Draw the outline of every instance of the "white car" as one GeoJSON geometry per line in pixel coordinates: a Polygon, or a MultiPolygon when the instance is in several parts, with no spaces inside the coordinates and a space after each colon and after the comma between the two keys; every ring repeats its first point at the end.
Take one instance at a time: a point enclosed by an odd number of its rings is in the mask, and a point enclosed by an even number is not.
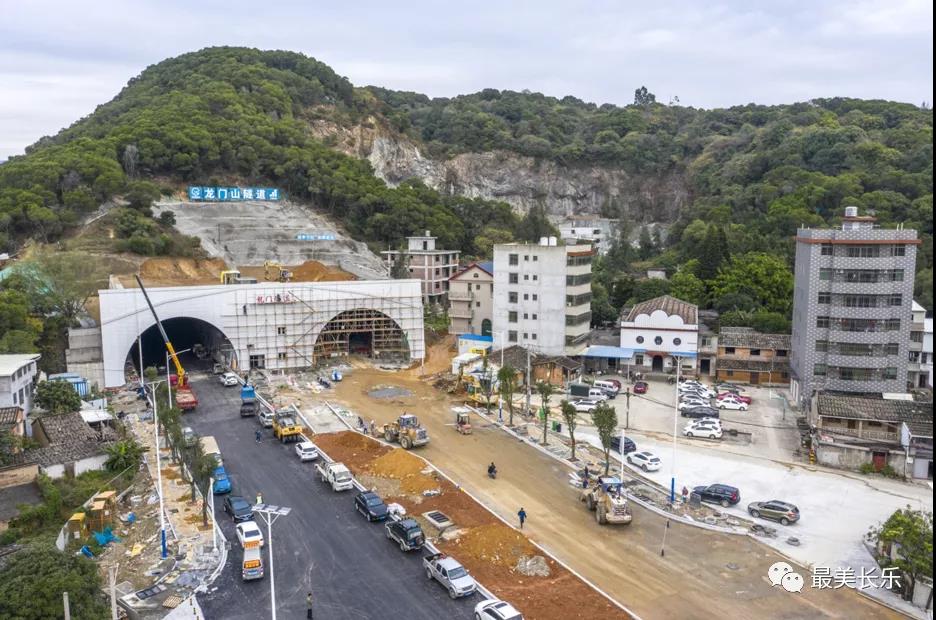
{"type": "Polygon", "coordinates": [[[295,448],[296,453],[300,460],[304,462],[318,459],[320,455],[315,445],[309,441],[304,441],[297,444],[295,448]]]}
{"type": "Polygon", "coordinates": [[[477,604],[474,609],[474,616],[475,620],[523,620],[522,614],[510,604],[504,601],[496,599],[488,599],[477,604]]]}
{"type": "Polygon", "coordinates": [[[717,406],[719,409],[738,410],[745,411],[748,409],[748,405],[742,401],[728,398],[724,398],[718,401],[717,406]]]}
{"type": "Polygon", "coordinates": [[[680,400],[678,406],[678,410],[682,411],[690,409],[697,407],[707,407],[711,404],[705,400],[692,398],[693,399],[688,399],[680,400]]]}
{"type": "Polygon", "coordinates": [[[597,408],[600,403],[600,401],[588,399],[579,399],[581,400],[576,400],[571,403],[575,409],[576,412],[580,412],[591,413],[597,408]]]}
{"type": "Polygon", "coordinates": [[[245,521],[237,524],[236,529],[236,535],[243,548],[246,542],[259,541],[260,547],[264,546],[264,539],[259,526],[255,521],[245,521]]]}
{"type": "Polygon", "coordinates": [[[682,397],[693,395],[703,398],[709,399],[713,398],[717,395],[714,391],[704,387],[695,387],[679,391],[682,397]]]}
{"type": "Polygon", "coordinates": [[[708,424],[695,424],[687,426],[684,430],[684,435],[689,438],[698,437],[713,439],[720,439],[723,433],[720,424],[716,425],[717,424],[706,423],[708,424]]]}
{"type": "Polygon", "coordinates": [[[630,464],[639,467],[646,472],[659,470],[662,465],[660,458],[651,452],[649,451],[642,451],[638,452],[633,452],[628,455],[627,460],[630,464]]]}
{"type": "Polygon", "coordinates": [[[238,385],[240,382],[239,378],[236,374],[231,372],[228,372],[221,375],[219,379],[222,384],[227,387],[234,386],[238,385]]]}

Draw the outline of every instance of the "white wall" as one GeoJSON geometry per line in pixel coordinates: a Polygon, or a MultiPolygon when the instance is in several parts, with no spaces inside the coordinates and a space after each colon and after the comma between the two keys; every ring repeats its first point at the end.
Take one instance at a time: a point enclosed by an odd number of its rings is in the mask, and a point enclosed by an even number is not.
{"type": "MultiPolygon", "coordinates": [[[[696,356],[698,349],[698,325],[686,324],[679,315],[667,315],[663,310],[656,310],[650,315],[642,314],[637,316],[634,321],[622,323],[620,338],[620,347],[645,351],[644,362],[647,367],[651,365],[653,353],[658,352],[670,356],[681,353],[690,353],[696,356]],[[673,342],[677,337],[680,341],[679,346],[673,342]],[[662,340],[660,344],[655,344],[658,337],[662,340]],[[638,342],[638,338],[642,338],[644,342],[638,342]]],[[[682,363],[684,367],[688,365],[695,366],[696,360],[684,358],[682,363]]]]}

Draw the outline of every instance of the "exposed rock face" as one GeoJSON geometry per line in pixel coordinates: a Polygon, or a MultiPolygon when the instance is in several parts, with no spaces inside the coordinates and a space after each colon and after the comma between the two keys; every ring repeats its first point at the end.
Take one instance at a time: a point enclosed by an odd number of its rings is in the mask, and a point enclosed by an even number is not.
{"type": "Polygon", "coordinates": [[[369,160],[377,176],[393,186],[412,177],[420,179],[427,185],[443,193],[505,201],[522,213],[539,203],[545,204],[549,213],[566,217],[600,213],[605,206],[617,205],[636,221],[674,221],[682,208],[688,204],[689,192],[682,174],[672,174],[664,177],[631,175],[620,169],[596,166],[568,167],[556,163],[503,151],[460,154],[444,162],[424,156],[417,145],[410,140],[380,129],[372,119],[352,128],[341,127],[326,121],[313,122],[313,133],[347,154],[369,160]]]}

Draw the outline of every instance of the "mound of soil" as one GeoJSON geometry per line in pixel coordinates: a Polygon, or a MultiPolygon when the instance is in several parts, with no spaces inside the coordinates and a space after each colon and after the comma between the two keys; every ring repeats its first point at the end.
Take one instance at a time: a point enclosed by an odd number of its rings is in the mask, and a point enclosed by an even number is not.
{"type": "MultiPolygon", "coordinates": [[[[220,259],[167,258],[159,257],[147,259],[140,265],[139,272],[146,286],[178,286],[220,284],[220,272],[227,269],[226,263],[220,259]]],[[[132,276],[121,276],[120,281],[125,287],[136,288],[136,282],[132,276]]]]}
{"type": "Polygon", "coordinates": [[[370,472],[379,477],[395,479],[400,481],[402,491],[407,494],[421,495],[423,491],[439,488],[439,483],[434,476],[421,473],[427,466],[425,462],[400,448],[396,448],[373,461],[368,468],[370,472]]]}
{"type": "Polygon", "coordinates": [[[522,558],[535,555],[539,552],[525,537],[517,531],[501,523],[492,523],[471,528],[453,542],[457,551],[453,552],[456,557],[465,558],[470,557],[494,565],[513,569],[522,558]]]}

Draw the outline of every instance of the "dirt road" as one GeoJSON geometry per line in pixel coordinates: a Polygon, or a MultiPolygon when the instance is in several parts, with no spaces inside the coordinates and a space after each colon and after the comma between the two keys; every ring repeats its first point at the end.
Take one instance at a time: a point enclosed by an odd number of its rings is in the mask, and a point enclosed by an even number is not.
{"type": "Polygon", "coordinates": [[[643,618],[896,618],[903,617],[849,590],[815,590],[808,586],[797,595],[772,587],[766,576],[770,565],[785,558],[749,537],[716,533],[673,522],[667,531],[664,518],[634,505],[634,523],[626,527],[598,526],[590,513],[577,501],[576,491],[567,485],[568,470],[555,460],[493,428],[486,428],[475,418],[475,434],[466,437],[454,432],[450,399],[422,381],[379,370],[357,369],[336,387],[336,400],[370,421],[389,422],[404,410],[419,415],[430,434],[431,444],[418,450],[501,516],[513,522],[521,506],[529,517],[524,532],[574,569],[643,618]],[[378,385],[402,387],[412,395],[377,399],[366,394],[378,385]],[[488,462],[496,461],[500,475],[496,481],[488,480],[485,469],[488,462]],[[665,556],[660,555],[665,531],[666,535],[665,556]]]}

